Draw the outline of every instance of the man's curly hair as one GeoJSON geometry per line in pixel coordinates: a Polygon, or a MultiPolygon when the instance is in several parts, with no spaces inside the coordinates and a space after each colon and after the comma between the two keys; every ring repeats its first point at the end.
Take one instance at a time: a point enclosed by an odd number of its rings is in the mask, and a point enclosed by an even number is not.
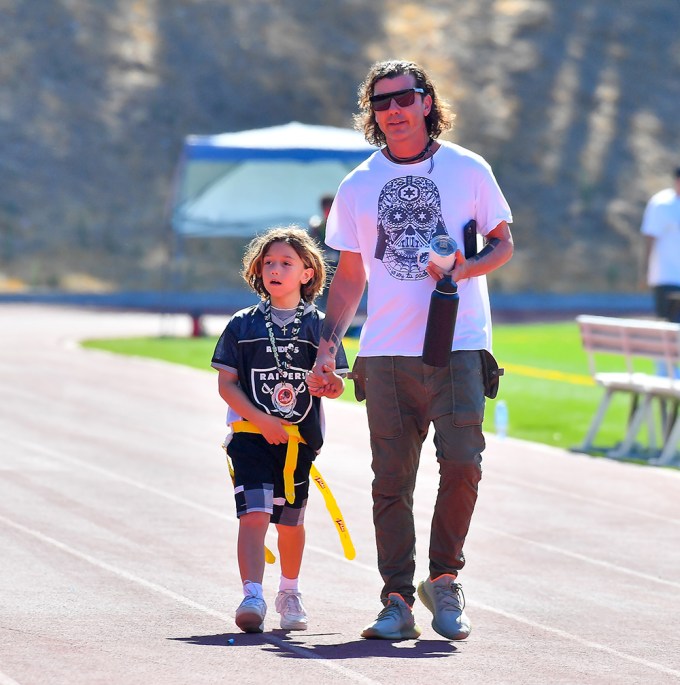
{"type": "Polygon", "coordinates": [[[429,136],[435,139],[444,132],[452,128],[455,115],[450,109],[448,103],[438,96],[434,84],[423,68],[413,62],[401,60],[391,60],[375,62],[370,69],[365,79],[360,85],[358,91],[358,103],[360,111],[354,115],[354,124],[356,129],[362,132],[369,143],[378,146],[386,145],[386,139],[385,135],[378,125],[369,99],[373,94],[375,83],[380,79],[396,77],[409,74],[413,75],[415,79],[415,87],[422,88],[426,91],[423,97],[428,93],[432,99],[432,106],[425,120],[429,136]]]}
{"type": "Polygon", "coordinates": [[[262,266],[264,257],[273,243],[282,242],[289,244],[295,251],[303,262],[305,268],[310,268],[314,269],[314,274],[308,282],[301,285],[301,297],[306,302],[311,302],[322,293],[326,282],[327,269],[322,249],[306,230],[298,226],[272,228],[262,235],[256,237],[248,244],[243,258],[241,275],[249,286],[263,299],[269,297],[262,278],[262,266]]]}

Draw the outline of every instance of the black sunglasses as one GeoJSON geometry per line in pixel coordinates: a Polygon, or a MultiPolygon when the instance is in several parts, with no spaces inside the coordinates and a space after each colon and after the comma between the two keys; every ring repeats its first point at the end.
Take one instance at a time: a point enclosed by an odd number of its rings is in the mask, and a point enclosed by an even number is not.
{"type": "Polygon", "coordinates": [[[415,93],[425,94],[424,88],[416,88],[414,87],[384,94],[374,95],[369,98],[373,111],[386,111],[390,106],[391,101],[393,98],[399,107],[407,107],[413,104],[415,99],[415,93]]]}

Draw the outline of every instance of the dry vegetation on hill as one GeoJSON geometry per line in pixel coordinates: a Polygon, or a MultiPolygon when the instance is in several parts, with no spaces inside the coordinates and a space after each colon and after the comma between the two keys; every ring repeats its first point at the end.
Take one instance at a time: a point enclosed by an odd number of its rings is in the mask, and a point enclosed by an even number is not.
{"type": "MultiPolygon", "coordinates": [[[[391,0],[340,0],[328,4],[306,0],[29,0],[0,1],[0,41],[4,47],[0,76],[0,134],[2,141],[0,200],[0,277],[34,285],[79,289],[164,287],[169,239],[166,205],[174,167],[184,135],[255,128],[289,121],[350,126],[357,85],[373,60],[396,56],[417,59],[427,67],[457,111],[457,126],[451,137],[489,159],[514,210],[517,257],[493,278],[494,288],[509,291],[632,290],[638,282],[639,219],[648,196],[668,183],[670,169],[680,161],[677,104],[680,100],[680,5],[677,0],[391,0]]],[[[188,244],[187,287],[216,288],[234,280],[233,270],[224,267],[228,253],[239,246],[196,240],[188,244]]]]}

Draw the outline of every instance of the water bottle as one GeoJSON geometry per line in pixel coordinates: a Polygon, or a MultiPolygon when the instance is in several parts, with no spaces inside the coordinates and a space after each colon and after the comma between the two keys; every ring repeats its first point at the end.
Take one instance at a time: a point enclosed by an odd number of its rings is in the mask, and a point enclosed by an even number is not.
{"type": "Polygon", "coordinates": [[[507,405],[504,400],[496,400],[494,420],[496,434],[498,438],[503,439],[507,436],[509,421],[509,414],[507,405]]]}
{"type": "Polygon", "coordinates": [[[430,303],[424,341],[422,358],[424,363],[436,367],[448,366],[450,357],[459,302],[459,297],[456,285],[448,274],[438,281],[432,293],[430,303]]]}

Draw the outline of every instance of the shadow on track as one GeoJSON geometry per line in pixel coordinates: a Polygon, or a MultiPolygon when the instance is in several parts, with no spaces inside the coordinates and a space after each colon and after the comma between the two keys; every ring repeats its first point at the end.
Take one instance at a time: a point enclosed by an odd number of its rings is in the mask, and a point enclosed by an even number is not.
{"type": "Polygon", "coordinates": [[[423,658],[441,658],[457,653],[458,647],[444,640],[429,640],[425,639],[397,641],[383,640],[369,640],[363,639],[332,644],[322,643],[314,644],[309,639],[332,635],[308,633],[292,635],[288,630],[274,630],[268,633],[246,634],[242,632],[167,638],[194,645],[230,647],[262,645],[264,650],[286,658],[314,658],[334,660],[372,658],[378,657],[423,658]]]}

